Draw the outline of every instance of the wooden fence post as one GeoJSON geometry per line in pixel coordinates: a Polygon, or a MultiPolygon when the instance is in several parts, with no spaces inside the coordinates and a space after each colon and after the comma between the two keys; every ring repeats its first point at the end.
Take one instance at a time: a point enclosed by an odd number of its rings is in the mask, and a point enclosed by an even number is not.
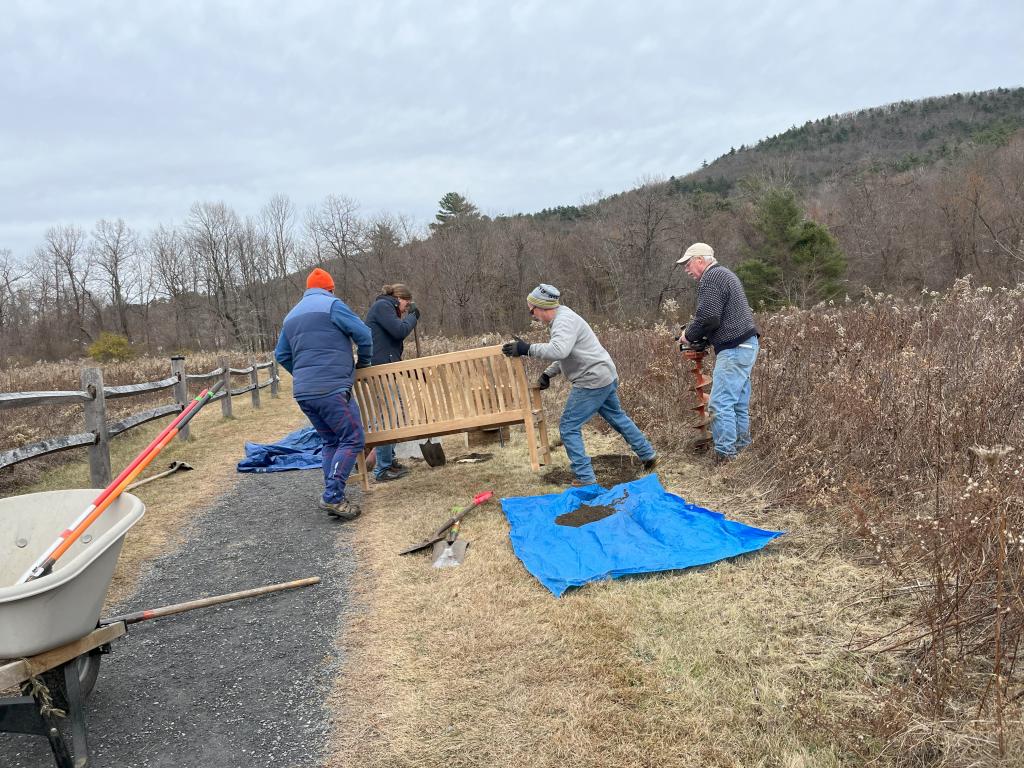
{"type": "Polygon", "coordinates": [[[272,398],[278,398],[279,392],[278,364],[275,358],[271,358],[271,365],[269,370],[272,378],[271,379],[270,392],[272,398]]]}
{"type": "Polygon", "coordinates": [[[251,393],[252,405],[255,410],[261,408],[261,399],[259,387],[258,369],[256,367],[256,361],[255,357],[250,357],[250,364],[252,369],[249,375],[252,388],[251,393]]]}
{"type": "Polygon", "coordinates": [[[105,488],[112,480],[109,450],[109,438],[107,429],[102,369],[89,367],[81,371],[81,387],[94,396],[83,407],[86,431],[92,432],[98,437],[97,442],[89,447],[90,481],[93,488],[105,488]]]}
{"type": "MultiPolygon", "coordinates": [[[[175,384],[173,389],[176,402],[184,408],[189,403],[187,381],[185,367],[185,356],[172,356],[171,361],[171,374],[179,376],[179,381],[175,384]]],[[[190,437],[189,425],[187,424],[179,430],[178,436],[181,440],[188,441],[190,437]]]]}
{"type": "Polygon", "coordinates": [[[224,356],[219,358],[219,364],[222,369],[222,378],[224,385],[222,392],[221,404],[223,417],[228,419],[233,418],[231,396],[231,382],[230,363],[228,357],[224,356]]]}

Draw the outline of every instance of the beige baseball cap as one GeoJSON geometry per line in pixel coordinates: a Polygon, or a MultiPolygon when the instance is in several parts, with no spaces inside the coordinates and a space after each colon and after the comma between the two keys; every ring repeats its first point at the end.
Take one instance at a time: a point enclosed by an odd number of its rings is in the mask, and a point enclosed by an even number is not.
{"type": "Polygon", "coordinates": [[[685,251],[683,255],[676,263],[679,264],[684,264],[694,257],[714,257],[714,252],[712,247],[705,243],[699,242],[693,244],[685,251]]]}

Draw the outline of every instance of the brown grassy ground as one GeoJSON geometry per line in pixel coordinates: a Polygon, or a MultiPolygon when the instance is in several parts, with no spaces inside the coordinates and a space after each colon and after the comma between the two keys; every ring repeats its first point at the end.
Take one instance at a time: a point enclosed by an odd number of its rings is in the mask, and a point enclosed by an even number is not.
{"type": "MultiPolygon", "coordinates": [[[[851,718],[872,717],[865,685],[884,676],[885,658],[866,671],[843,648],[866,629],[891,626],[899,612],[897,603],[860,599],[879,590],[879,571],[841,550],[819,522],[785,508],[767,509],[758,488],[745,480],[753,468],[742,460],[719,472],[682,456],[668,456],[659,474],[668,489],[750,524],[790,531],[763,552],[697,569],[589,585],[555,600],[523,567],[511,550],[507,523],[495,501],[469,515],[461,532],[472,544],[463,567],[435,571],[427,554],[397,557],[399,548],[421,538],[475,493],[492,487],[502,497],[558,491],[529,470],[520,432],[514,443],[485,464],[428,469],[419,463],[408,479],[375,488],[355,531],[360,575],[355,586],[362,607],[342,639],[348,660],[331,702],[338,716],[331,766],[747,766],[829,766],[858,763],[881,747],[855,739],[843,726],[851,718]]],[[[591,453],[623,451],[616,439],[589,434],[591,453]]],[[[565,464],[564,451],[554,450],[554,462],[565,464]]],[[[448,455],[460,449],[450,439],[448,455]]]]}
{"type": "MultiPolygon", "coordinates": [[[[662,481],[678,494],[752,524],[790,531],[761,553],[689,571],[591,585],[556,600],[527,574],[510,549],[505,520],[495,503],[470,515],[463,533],[473,544],[464,567],[435,573],[426,555],[398,559],[394,552],[426,533],[478,491],[489,487],[506,496],[556,491],[527,469],[524,448],[516,442],[488,463],[431,470],[419,465],[410,479],[377,489],[354,527],[361,568],[355,586],[362,608],[340,641],[349,657],[330,704],[337,716],[331,765],[434,765],[995,766],[991,713],[978,714],[977,696],[991,676],[985,663],[964,665],[945,710],[932,714],[917,702],[928,645],[850,651],[911,621],[898,640],[918,635],[921,616],[917,572],[881,569],[876,558],[893,559],[871,536],[859,537],[840,506],[851,497],[843,479],[861,477],[859,498],[877,498],[899,522],[919,508],[905,501],[919,476],[933,477],[910,460],[927,451],[932,437],[910,429],[884,440],[888,412],[844,380],[854,375],[874,384],[865,390],[890,409],[905,402],[909,421],[922,418],[918,378],[890,382],[891,355],[877,355],[877,365],[836,363],[830,350],[845,350],[842,334],[903,350],[898,319],[906,309],[871,305],[836,324],[831,310],[774,317],[756,381],[758,454],[716,471],[683,453],[685,408],[679,371],[662,332],[629,331],[607,339],[623,375],[623,401],[663,451],[662,481]],[[822,328],[834,329],[837,339],[823,338],[822,328]]],[[[254,419],[245,398],[235,399],[238,420],[224,425],[215,406],[198,418],[199,443],[172,448],[161,460],[185,459],[200,469],[139,490],[150,512],[130,536],[111,598],[127,596],[139,568],[180,534],[192,514],[231,481],[242,440],[281,436],[302,418],[286,390],[254,419]]],[[[1015,377],[998,375],[1007,359],[997,344],[971,355],[947,342],[932,342],[949,360],[932,369],[989,386],[983,402],[1013,402],[1015,377]]],[[[1002,433],[982,417],[962,415],[935,428],[935,436],[962,444],[1018,443],[1020,422],[1009,417],[1002,433]]],[[[1004,723],[1006,765],[1023,765],[1024,741],[1018,698],[1007,702],[1004,723]]],[[[951,328],[970,327],[989,297],[955,298],[951,328]]],[[[123,466],[158,426],[115,439],[114,467],[123,466]]],[[[44,487],[84,485],[84,464],[46,472],[44,487]]],[[[946,409],[978,408],[977,388],[955,386],[943,401],[946,409]]],[[[970,504],[1006,498],[1021,482],[1010,465],[1005,483],[970,504]]],[[[623,451],[616,438],[590,433],[591,453],[623,451]]],[[[559,382],[544,399],[550,417],[565,397],[559,382]]],[[[984,563],[992,548],[961,548],[965,561],[984,563]]],[[[981,531],[967,505],[955,531],[981,531]]],[[[944,466],[937,476],[955,486],[963,468],[944,466]]],[[[993,602],[1021,615],[1024,606],[1005,602],[1019,587],[993,602]]],[[[996,334],[1019,348],[1019,332],[996,334]]],[[[556,449],[556,469],[565,468],[564,452],[556,449]]],[[[452,437],[448,455],[463,450],[452,437]]],[[[1015,413],[1013,405],[984,412],[1015,413]]],[[[1008,577],[1019,586],[1019,568],[1008,577]]]]}

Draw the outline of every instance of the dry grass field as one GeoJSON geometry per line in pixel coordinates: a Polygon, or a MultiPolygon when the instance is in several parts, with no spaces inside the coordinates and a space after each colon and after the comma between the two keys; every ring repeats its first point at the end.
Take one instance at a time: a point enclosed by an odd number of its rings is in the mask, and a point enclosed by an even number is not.
{"type": "MultiPolygon", "coordinates": [[[[738,766],[742,765],[835,766],[877,754],[883,745],[864,741],[846,727],[852,718],[873,717],[870,687],[893,670],[883,658],[866,670],[848,648],[866,629],[895,627],[901,613],[900,600],[862,601],[861,596],[880,589],[880,573],[857,552],[843,551],[832,534],[803,512],[769,505],[758,486],[746,481],[755,463],[744,459],[723,470],[673,455],[658,473],[669,490],[749,524],[789,531],[762,552],[701,568],[588,585],[555,600],[524,568],[511,550],[507,524],[496,501],[471,513],[460,534],[471,542],[464,566],[449,570],[433,570],[427,553],[398,557],[395,552],[424,535],[479,490],[492,489],[503,496],[558,492],[529,470],[522,433],[488,463],[431,470],[418,463],[409,478],[374,489],[365,515],[356,523],[360,574],[356,586],[362,608],[342,640],[347,654],[346,672],[336,688],[335,766],[738,766]]],[[[625,447],[615,439],[590,434],[588,441],[593,453],[621,453],[625,447]]],[[[450,438],[448,454],[458,453],[458,438],[450,438]]],[[[564,452],[554,451],[554,462],[565,466],[564,452]]]]}
{"type": "MultiPolygon", "coordinates": [[[[882,297],[763,318],[764,349],[755,374],[755,446],[732,465],[716,468],[688,451],[686,384],[669,328],[600,330],[619,367],[623,402],[661,451],[661,482],[675,494],[749,524],[788,532],[760,552],[700,568],[588,585],[555,599],[528,574],[510,548],[507,524],[496,501],[470,513],[461,534],[472,543],[463,567],[437,572],[426,554],[399,557],[396,551],[422,537],[478,492],[491,488],[501,497],[558,491],[528,467],[521,432],[489,462],[430,469],[419,463],[405,480],[375,487],[353,527],[359,568],[354,588],[358,607],[338,641],[346,661],[333,693],[330,766],[894,766],[1024,766],[1023,684],[1016,662],[1024,624],[1024,418],[1024,294],[958,285],[948,296],[925,295],[917,305],[882,297]]],[[[162,460],[185,459],[197,469],[139,490],[150,512],[129,537],[111,598],[122,599],[147,561],[179,536],[194,512],[232,482],[242,440],[280,437],[301,421],[285,380],[280,397],[253,414],[246,398],[236,398],[236,420],[223,423],[215,406],[196,420],[197,442],[173,446],[162,460]]],[[[84,484],[85,463],[73,458],[17,491],[84,484]]],[[[158,427],[151,425],[114,441],[113,465],[122,466],[158,427]]],[[[599,428],[586,434],[591,454],[625,453],[619,438],[599,428]]],[[[424,353],[496,342],[492,337],[468,340],[424,339],[424,353]]],[[[559,383],[544,395],[553,427],[566,393],[559,383]]],[[[449,457],[466,450],[458,436],[445,439],[449,457]]],[[[565,468],[564,450],[553,449],[555,467],[565,468]]]]}

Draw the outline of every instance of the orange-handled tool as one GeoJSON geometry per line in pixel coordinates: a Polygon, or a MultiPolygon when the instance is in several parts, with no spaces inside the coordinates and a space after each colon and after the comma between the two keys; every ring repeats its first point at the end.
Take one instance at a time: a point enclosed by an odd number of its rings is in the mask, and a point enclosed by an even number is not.
{"type": "Polygon", "coordinates": [[[425,549],[446,538],[449,530],[459,523],[468,512],[490,500],[494,495],[493,491],[485,491],[474,496],[470,504],[458,512],[435,531],[431,537],[419,543],[406,548],[398,553],[402,555],[407,554],[425,549]]]}
{"type": "Polygon", "coordinates": [[[223,387],[223,382],[218,382],[215,386],[199,395],[184,412],[178,416],[118,477],[68,528],[63,531],[51,545],[18,581],[19,585],[46,575],[51,572],[55,563],[99,516],[105,511],[191,419],[223,387]]]}

